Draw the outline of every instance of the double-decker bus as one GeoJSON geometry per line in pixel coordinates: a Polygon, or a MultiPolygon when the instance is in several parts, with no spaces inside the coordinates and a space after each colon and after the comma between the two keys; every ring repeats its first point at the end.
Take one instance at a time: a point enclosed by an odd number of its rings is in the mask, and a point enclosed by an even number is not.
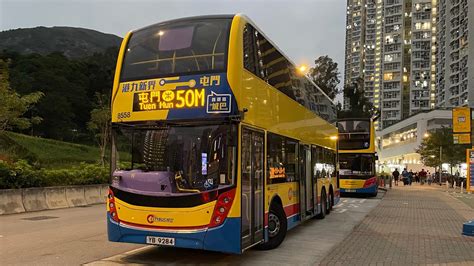
{"type": "Polygon", "coordinates": [[[359,118],[355,119],[340,119],[338,122],[338,129],[339,133],[338,142],[339,153],[338,156],[340,185],[341,193],[360,193],[367,194],[371,196],[376,196],[378,189],[375,167],[375,163],[377,158],[375,146],[375,131],[372,119],[364,119],[359,118]]]}
{"type": "Polygon", "coordinates": [[[305,76],[297,72],[294,66],[272,42],[244,15],[222,15],[186,18],[156,24],[128,33],[124,39],[119,53],[112,95],[112,127],[111,182],[107,203],[108,237],[110,241],[161,245],[208,250],[239,254],[256,245],[263,249],[275,248],[284,240],[287,230],[313,217],[323,218],[339,200],[336,170],[336,144],[333,138],[337,135],[335,106],[331,100],[305,76]]]}

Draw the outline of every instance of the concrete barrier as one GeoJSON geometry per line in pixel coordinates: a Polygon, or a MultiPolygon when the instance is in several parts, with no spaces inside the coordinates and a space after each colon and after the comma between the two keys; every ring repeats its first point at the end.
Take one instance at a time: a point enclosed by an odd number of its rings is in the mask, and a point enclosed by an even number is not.
{"type": "Polygon", "coordinates": [[[0,190],[0,215],[5,214],[9,214],[20,213],[25,212],[25,209],[23,205],[22,196],[22,191],[18,189],[7,189],[3,190],[0,190]]]}
{"type": "Polygon", "coordinates": [[[45,189],[43,188],[28,188],[22,190],[22,199],[23,205],[25,209],[27,212],[32,211],[37,211],[49,209],[46,203],[45,189]]]}
{"type": "Polygon", "coordinates": [[[88,205],[93,204],[104,203],[104,202],[101,196],[101,187],[92,185],[93,186],[84,186],[84,194],[85,200],[88,205]]]}
{"type": "Polygon", "coordinates": [[[66,187],[66,199],[69,207],[83,206],[87,205],[87,203],[85,199],[84,191],[84,187],[82,186],[78,186],[76,187],[66,187]]]}
{"type": "Polygon", "coordinates": [[[46,204],[48,207],[48,209],[54,209],[65,208],[69,207],[68,204],[66,197],[66,188],[64,187],[47,187],[46,189],[45,187],[46,204]]]}
{"type": "Polygon", "coordinates": [[[106,202],[109,190],[109,185],[100,185],[100,189],[102,202],[106,202]]]}
{"type": "Polygon", "coordinates": [[[36,211],[82,206],[105,203],[109,187],[110,186],[102,184],[100,185],[77,186],[57,187],[31,188],[19,189],[4,189],[0,190],[0,215],[36,211]]]}

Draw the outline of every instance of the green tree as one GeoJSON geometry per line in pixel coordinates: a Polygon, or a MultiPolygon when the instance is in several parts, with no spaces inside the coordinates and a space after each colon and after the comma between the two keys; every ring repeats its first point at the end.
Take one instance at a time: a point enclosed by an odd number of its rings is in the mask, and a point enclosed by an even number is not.
{"type": "Polygon", "coordinates": [[[103,167],[105,164],[105,151],[110,138],[111,115],[110,104],[108,100],[110,97],[105,94],[96,93],[96,108],[93,109],[90,114],[91,117],[89,122],[87,124],[89,130],[93,133],[96,140],[98,144],[100,152],[100,160],[103,167]]]}
{"type": "Polygon", "coordinates": [[[466,151],[469,147],[469,145],[463,145],[453,144],[453,139],[452,128],[442,127],[431,132],[425,137],[420,145],[417,149],[416,152],[420,154],[422,162],[427,166],[434,167],[438,167],[442,163],[448,163],[451,167],[451,174],[452,172],[452,167],[465,161],[466,157],[466,151]],[[441,153],[441,161],[440,158],[440,149],[442,150],[441,153]]]}
{"type": "Polygon", "coordinates": [[[96,93],[108,93],[112,87],[117,53],[117,48],[111,48],[101,53],[97,53],[91,56],[75,59],[68,58],[61,53],[55,52],[47,55],[31,54],[23,55],[11,52],[0,52],[0,58],[10,60],[10,85],[12,89],[22,95],[35,92],[39,87],[45,95],[37,105],[26,114],[29,115],[37,115],[45,118],[42,122],[34,127],[34,134],[44,137],[76,142],[87,143],[94,141],[87,127],[91,111],[94,107],[94,98],[96,93]]]}
{"type": "Polygon", "coordinates": [[[33,116],[28,118],[23,116],[30,109],[41,99],[44,94],[41,92],[34,92],[22,96],[20,95],[10,88],[9,77],[9,70],[8,63],[0,58],[0,133],[5,130],[14,128],[21,129],[27,129],[33,124],[39,124],[42,120],[39,116],[33,116]]]}
{"type": "Polygon", "coordinates": [[[324,55],[326,56],[321,56],[315,60],[315,67],[310,69],[309,74],[313,81],[318,86],[333,100],[340,91],[337,87],[339,85],[340,81],[339,77],[340,75],[338,68],[338,64],[331,59],[328,55],[324,55]]]}
{"type": "Polygon", "coordinates": [[[374,107],[372,103],[365,97],[363,89],[363,80],[360,78],[354,82],[345,86],[343,92],[345,101],[349,101],[349,110],[338,110],[338,118],[370,118],[374,116],[377,111],[374,107]]]}

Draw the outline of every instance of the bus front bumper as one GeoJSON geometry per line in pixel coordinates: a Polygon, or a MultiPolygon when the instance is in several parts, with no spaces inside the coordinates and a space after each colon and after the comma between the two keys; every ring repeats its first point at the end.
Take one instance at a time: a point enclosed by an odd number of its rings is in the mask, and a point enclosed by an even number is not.
{"type": "Polygon", "coordinates": [[[340,188],[340,193],[363,193],[372,194],[376,193],[378,188],[377,185],[375,185],[365,188],[340,188]]]}

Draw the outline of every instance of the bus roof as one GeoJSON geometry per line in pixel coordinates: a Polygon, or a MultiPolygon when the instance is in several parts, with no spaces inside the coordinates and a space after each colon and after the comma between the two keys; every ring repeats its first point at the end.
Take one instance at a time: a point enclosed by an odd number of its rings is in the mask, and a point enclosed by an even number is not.
{"type": "MultiPolygon", "coordinates": [[[[296,65],[273,41],[247,16],[241,13],[231,14],[209,15],[186,17],[165,21],[146,26],[132,31],[132,33],[152,27],[165,25],[178,22],[197,20],[210,19],[232,19],[236,16],[239,16],[243,18],[256,29],[257,29],[259,33],[263,35],[268,42],[290,63],[294,66],[296,65]]],[[[318,86],[306,75],[303,76],[322,93],[321,94],[325,96],[334,106],[334,101],[318,86]]]]}
{"type": "Polygon", "coordinates": [[[216,19],[231,19],[236,15],[232,14],[223,14],[219,15],[208,15],[198,16],[186,17],[159,22],[154,24],[143,27],[132,31],[132,33],[146,29],[153,27],[166,25],[169,24],[180,22],[190,21],[195,20],[216,19]]]}
{"type": "MultiPolygon", "coordinates": [[[[262,34],[269,43],[279,52],[280,52],[283,57],[290,63],[294,66],[296,66],[296,65],[276,44],[257,26],[256,25],[249,17],[244,14],[239,13],[234,16],[238,16],[242,17],[250,24],[256,29],[258,30],[259,34],[262,34]]],[[[303,76],[322,93],[334,106],[334,101],[318,86],[306,75],[303,76]]]]}

